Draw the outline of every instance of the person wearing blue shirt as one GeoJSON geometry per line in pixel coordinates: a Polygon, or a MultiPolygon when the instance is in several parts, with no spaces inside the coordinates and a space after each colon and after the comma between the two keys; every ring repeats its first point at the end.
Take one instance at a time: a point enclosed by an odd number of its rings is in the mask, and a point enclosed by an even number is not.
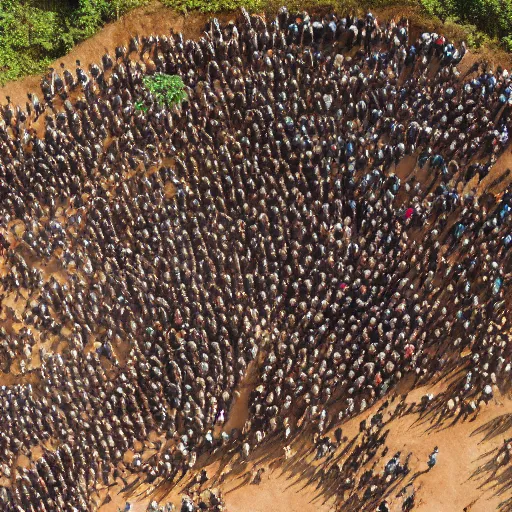
{"type": "Polygon", "coordinates": [[[437,463],[437,458],[439,451],[437,445],[429,456],[428,465],[428,470],[430,471],[437,463]]]}

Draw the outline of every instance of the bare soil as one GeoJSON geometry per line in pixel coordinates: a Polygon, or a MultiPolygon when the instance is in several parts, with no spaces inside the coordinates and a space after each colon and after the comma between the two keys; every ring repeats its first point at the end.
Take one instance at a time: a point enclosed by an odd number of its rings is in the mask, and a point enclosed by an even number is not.
{"type": "MultiPolygon", "coordinates": [[[[462,511],[465,506],[472,512],[487,512],[495,510],[509,510],[499,506],[512,499],[511,467],[496,471],[493,461],[504,441],[512,433],[512,399],[498,395],[477,417],[464,421],[430,415],[422,417],[417,413],[404,413],[391,420],[386,426],[390,431],[386,441],[389,452],[383,458],[379,450],[377,470],[382,471],[386,462],[398,451],[402,451],[402,460],[409,452],[413,452],[410,474],[387,496],[392,512],[400,512],[404,497],[396,497],[402,488],[415,489],[417,502],[415,509],[421,512],[462,511]],[[428,456],[435,445],[439,447],[438,463],[430,472],[426,472],[428,456]]],[[[213,462],[204,464],[210,478],[206,485],[222,491],[229,512],[329,512],[340,506],[339,510],[345,510],[332,494],[324,489],[318,476],[322,463],[315,461],[315,453],[311,440],[306,437],[299,437],[290,444],[291,456],[286,460],[283,442],[268,443],[254,452],[247,461],[243,461],[239,453],[231,454],[213,462]],[[265,469],[260,485],[250,483],[259,468],[265,469]]],[[[102,512],[115,512],[129,500],[136,512],[144,512],[151,500],[155,499],[162,504],[172,502],[178,507],[190,481],[190,477],[174,489],[147,495],[151,488],[146,485],[137,486],[133,492],[116,494],[120,489],[116,487],[109,491],[114,500],[98,509],[102,512]]],[[[374,413],[383,402],[373,405],[368,413],[352,419],[342,425],[344,436],[357,444],[360,438],[359,422],[374,413]]],[[[408,407],[420,401],[422,395],[429,393],[437,394],[446,389],[447,380],[436,385],[419,388],[409,393],[404,402],[408,407]]],[[[393,416],[401,397],[397,397],[390,405],[384,417],[385,421],[393,416]]],[[[342,453],[348,443],[343,443],[333,457],[343,459],[342,453]]],[[[144,457],[149,457],[154,451],[148,450],[144,457]]],[[[327,434],[333,439],[333,430],[327,434]]]]}

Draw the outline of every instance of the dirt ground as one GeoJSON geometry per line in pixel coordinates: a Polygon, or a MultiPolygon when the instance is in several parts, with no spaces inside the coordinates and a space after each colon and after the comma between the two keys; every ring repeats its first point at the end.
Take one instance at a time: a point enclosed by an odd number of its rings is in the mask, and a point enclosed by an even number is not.
{"type": "MultiPolygon", "coordinates": [[[[510,428],[512,421],[512,403],[508,400],[494,404],[481,414],[475,422],[460,424],[450,427],[443,425],[434,428],[428,421],[421,421],[417,415],[407,415],[391,422],[387,445],[390,455],[400,450],[404,453],[413,452],[412,475],[425,470],[428,457],[434,446],[438,446],[440,452],[438,465],[430,472],[417,478],[414,482],[418,499],[417,511],[430,512],[461,510],[472,503],[471,512],[485,512],[497,509],[500,503],[512,495],[510,489],[500,496],[500,486],[493,489],[494,482],[481,486],[488,475],[484,473],[476,474],[486,460],[486,454],[495,449],[503,442],[503,435],[491,435],[484,441],[492,425],[501,420],[510,428]]],[[[326,512],[332,509],[333,501],[316,490],[316,482],[304,488],[304,474],[294,472],[293,458],[291,463],[277,467],[259,487],[251,485],[224,491],[229,512],[251,511],[256,512],[272,510],[283,512],[295,510],[326,512]]],[[[350,439],[357,434],[357,428],[361,418],[356,418],[344,426],[343,430],[350,439]]],[[[390,501],[393,511],[400,509],[401,502],[392,494],[390,501]]],[[[420,396],[418,389],[408,399],[409,404],[415,395],[420,396]]],[[[308,473],[307,466],[303,472],[308,473]]]]}
{"type": "MultiPolygon", "coordinates": [[[[461,511],[466,507],[472,512],[506,511],[512,500],[512,481],[510,469],[493,474],[495,468],[492,462],[503,442],[512,432],[512,399],[498,395],[476,418],[470,418],[465,421],[434,415],[421,416],[417,413],[401,413],[386,424],[390,431],[386,441],[387,455],[379,459],[376,470],[381,471],[394,452],[401,451],[403,456],[412,451],[410,474],[394,488],[387,498],[393,512],[400,512],[403,498],[396,496],[401,489],[416,490],[417,505],[414,510],[421,512],[441,512],[461,511]],[[435,445],[439,447],[438,463],[430,472],[426,473],[428,456],[435,445]]],[[[315,459],[311,439],[300,437],[290,443],[291,456],[286,460],[282,442],[269,443],[251,455],[248,461],[242,461],[239,453],[230,454],[212,463],[205,461],[198,468],[206,468],[210,479],[206,485],[222,491],[229,512],[328,512],[336,509],[345,510],[330,493],[319,487],[318,469],[322,466],[315,459]],[[260,485],[248,483],[260,467],[265,469],[260,485]]],[[[137,486],[133,492],[117,494],[121,488],[112,488],[110,493],[114,500],[98,509],[102,512],[115,512],[128,501],[136,512],[144,512],[151,500],[155,499],[162,504],[171,502],[178,506],[181,502],[180,496],[190,483],[190,478],[169,492],[159,490],[148,497],[149,486],[137,486]]],[[[445,390],[450,381],[446,380],[432,386],[420,387],[408,393],[401,405],[407,408],[416,403],[428,392],[436,395],[445,390]]],[[[365,413],[342,424],[343,434],[352,442],[359,442],[359,422],[374,413],[381,405],[381,400],[365,413]]],[[[403,396],[397,396],[387,409],[384,420],[392,417],[403,396]]],[[[343,459],[342,453],[347,444],[342,444],[334,456],[343,459]]],[[[147,451],[144,457],[149,457],[154,451],[147,451]]],[[[332,429],[328,434],[333,437],[332,429]]]]}
{"type": "MultiPolygon", "coordinates": [[[[379,459],[379,471],[395,451],[413,452],[410,474],[400,486],[404,487],[411,481],[417,493],[418,504],[414,510],[431,512],[512,510],[512,470],[495,472],[492,460],[505,437],[512,437],[512,401],[509,397],[497,396],[477,417],[465,421],[433,415],[422,416],[417,412],[403,413],[392,419],[386,427],[390,430],[386,443],[390,454],[379,459]],[[427,457],[435,445],[439,447],[438,465],[430,472],[425,473],[427,457]]],[[[251,455],[247,461],[242,461],[239,453],[215,454],[198,462],[196,469],[206,468],[210,478],[206,486],[222,490],[229,512],[326,512],[344,506],[319,485],[318,468],[311,438],[304,436],[291,441],[289,456],[285,457],[284,442],[268,443],[251,455]],[[265,468],[260,485],[249,484],[258,468],[265,468]]],[[[145,8],[134,11],[117,22],[109,25],[95,36],[79,45],[68,55],[54,63],[57,68],[61,62],[72,69],[77,58],[83,67],[99,60],[106,49],[112,52],[117,45],[128,42],[130,35],[167,34],[171,28],[184,33],[186,37],[198,37],[208,17],[200,15],[180,16],[156,2],[145,8]]],[[[139,484],[134,477],[129,479],[129,489],[124,489],[123,483],[101,491],[96,502],[100,512],[117,512],[129,500],[135,512],[145,511],[149,502],[154,499],[162,503],[170,501],[179,505],[181,493],[189,486],[194,475],[190,475],[175,488],[169,489],[164,486],[157,489],[139,484]],[[104,504],[107,495],[112,499],[104,504]]],[[[498,184],[496,179],[512,166],[512,151],[510,147],[499,159],[489,175],[479,184],[470,182],[463,191],[501,193],[512,181],[511,175],[498,184]]],[[[223,428],[228,433],[233,428],[241,428],[245,422],[250,391],[255,384],[251,367],[223,428]]],[[[39,89],[40,76],[32,76],[0,88],[0,102],[5,102],[8,94],[14,103],[25,104],[27,92],[39,89]]],[[[410,391],[403,403],[408,407],[428,392],[436,395],[446,389],[447,380],[410,391]]],[[[381,405],[380,401],[364,414],[342,425],[344,435],[357,443],[360,420],[370,416],[381,405]]],[[[404,180],[410,176],[415,164],[414,157],[407,157],[395,171],[404,180]]],[[[7,385],[30,381],[15,372],[1,375],[0,384],[7,385]]],[[[154,438],[138,448],[146,459],[155,453],[154,438]]],[[[402,499],[395,496],[400,489],[394,489],[389,498],[393,512],[400,511],[402,499]]],[[[479,56],[469,54],[461,65],[464,73],[479,56]]],[[[390,403],[386,414],[392,415],[402,397],[398,396],[390,403]]],[[[43,343],[47,349],[58,350],[50,338],[43,343]]],[[[340,458],[347,444],[342,444],[334,456],[340,458]]],[[[17,310],[17,300],[5,303],[17,310]]],[[[52,276],[52,268],[46,268],[45,278],[52,276]]],[[[6,318],[0,320],[12,327],[12,319],[6,318]]],[[[128,452],[125,460],[132,458],[134,452],[128,452]]]]}

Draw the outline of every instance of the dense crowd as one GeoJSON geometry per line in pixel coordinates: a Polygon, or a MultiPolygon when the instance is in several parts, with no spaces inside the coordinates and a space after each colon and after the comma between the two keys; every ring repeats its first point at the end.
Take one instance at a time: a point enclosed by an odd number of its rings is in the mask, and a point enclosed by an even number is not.
{"type": "MultiPolygon", "coordinates": [[[[0,488],[1,511],[89,511],[99,488],[135,473],[148,482],[177,481],[196,465],[197,457],[227,441],[213,435],[214,425],[227,417],[238,385],[251,367],[259,380],[249,399],[249,419],[235,440],[245,457],[269,436],[289,437],[308,428],[319,437],[339,421],[366,409],[409,373],[424,381],[453,360],[465,369],[455,396],[462,407],[478,408],[510,375],[510,214],[512,195],[508,189],[499,197],[461,192],[471,179],[483,180],[509,143],[512,81],[507,71],[473,66],[463,77],[456,67],[467,51],[430,32],[410,42],[407,19],[379,23],[371,14],[362,18],[290,14],[283,7],[274,21],[242,13],[237,23],[210,22],[199,41],[184,40],[181,34],[135,38],[88,69],[54,70],[42,81],[43,100],[32,94],[26,108],[6,104],[0,122],[0,240],[5,264],[2,314],[11,319],[2,330],[0,354],[4,373],[17,364],[26,380],[0,389],[0,473],[11,481],[0,488]],[[157,103],[141,81],[146,74],[180,74],[189,98],[175,108],[157,103]],[[152,430],[173,442],[149,459],[122,460],[137,440],[144,442],[152,430]],[[411,155],[418,160],[413,172],[402,179],[395,173],[400,160],[411,155]],[[58,447],[34,459],[31,451],[49,440],[58,447]],[[26,468],[16,464],[21,453],[31,460],[26,468]],[[43,348],[61,343],[60,353],[43,348]],[[33,351],[40,346],[38,364],[33,351]]],[[[378,443],[379,429],[369,439],[378,443]]]]}

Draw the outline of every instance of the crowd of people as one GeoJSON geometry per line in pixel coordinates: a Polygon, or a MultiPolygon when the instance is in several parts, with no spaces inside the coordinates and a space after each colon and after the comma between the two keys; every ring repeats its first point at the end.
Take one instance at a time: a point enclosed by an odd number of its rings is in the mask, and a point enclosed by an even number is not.
{"type": "Polygon", "coordinates": [[[370,13],[364,18],[292,14],[283,8],[273,21],[242,13],[236,23],[221,24],[212,19],[199,41],[185,40],[180,33],[135,38],[88,69],[54,70],[42,80],[43,101],[32,93],[26,107],[4,105],[0,122],[0,231],[4,262],[2,315],[8,318],[0,344],[2,371],[9,372],[18,364],[23,378],[0,389],[0,474],[11,482],[0,487],[1,511],[90,511],[99,489],[136,472],[144,482],[176,482],[196,466],[197,458],[227,442],[238,443],[245,457],[268,437],[290,438],[306,429],[319,437],[342,420],[365,410],[410,373],[421,383],[454,361],[465,369],[456,394],[461,406],[477,408],[511,375],[510,317],[511,221],[512,194],[508,188],[499,197],[462,192],[471,179],[484,179],[509,143],[512,80],[507,71],[475,65],[463,77],[456,66],[467,53],[438,34],[424,33],[411,42],[407,19],[379,23],[370,13]],[[252,366],[259,382],[249,397],[249,420],[234,439],[214,436],[214,425],[227,417],[239,384],[252,366]],[[147,74],[180,74],[188,97],[178,107],[158,103],[142,81],[147,74]],[[147,461],[138,455],[128,464],[122,456],[154,431],[172,442],[147,461]],[[418,161],[410,175],[398,177],[397,164],[411,154],[418,161]],[[33,459],[33,449],[51,441],[58,447],[33,459]],[[41,346],[49,342],[66,348],[53,352],[41,346]],[[26,468],[16,464],[20,454],[30,458],[26,468]]]}

